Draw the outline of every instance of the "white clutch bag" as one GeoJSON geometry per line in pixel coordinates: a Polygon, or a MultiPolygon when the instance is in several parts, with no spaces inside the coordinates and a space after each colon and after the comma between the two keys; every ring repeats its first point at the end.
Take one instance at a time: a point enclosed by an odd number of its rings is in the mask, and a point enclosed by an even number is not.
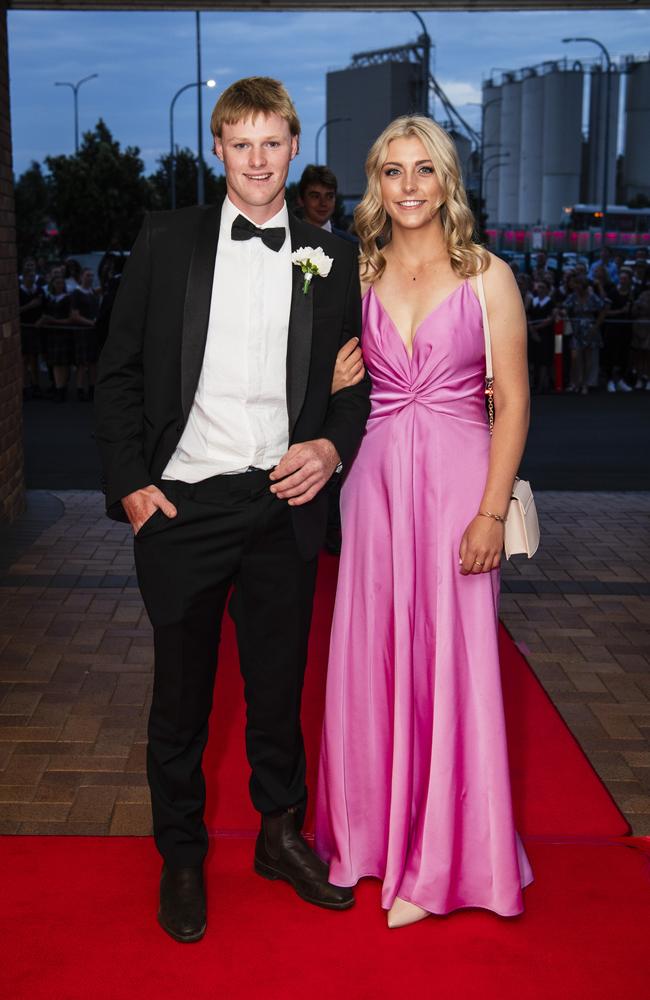
{"type": "Polygon", "coordinates": [[[514,554],[526,554],[530,559],[538,549],[540,538],[540,532],[538,518],[532,490],[528,481],[516,477],[505,523],[504,540],[504,550],[507,560],[514,554]]]}
{"type": "MultiPolygon", "coordinates": [[[[504,552],[507,559],[516,554],[526,554],[530,559],[538,549],[540,539],[540,532],[538,518],[533,493],[529,482],[516,477],[504,525],[504,552]]],[[[493,376],[490,332],[482,276],[480,272],[477,276],[477,284],[482,311],[485,342],[486,373],[485,390],[487,398],[490,433],[492,433],[494,420],[493,386],[494,380],[493,376]]]]}

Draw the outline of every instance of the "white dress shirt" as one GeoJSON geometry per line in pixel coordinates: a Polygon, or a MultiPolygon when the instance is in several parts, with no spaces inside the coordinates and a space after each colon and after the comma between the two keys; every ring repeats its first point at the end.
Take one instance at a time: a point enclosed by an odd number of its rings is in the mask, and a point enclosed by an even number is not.
{"type": "Polygon", "coordinates": [[[215,475],[243,472],[250,466],[268,469],[276,465],[288,447],[288,416],[286,394],[286,355],[292,288],[291,246],[287,205],[260,228],[285,226],[286,240],[279,251],[270,250],[257,236],[245,241],[232,241],[231,236],[232,223],[240,212],[227,196],[222,211],[214,274],[205,354],[195,397],[180,441],[161,477],[194,483],[215,475]]]}

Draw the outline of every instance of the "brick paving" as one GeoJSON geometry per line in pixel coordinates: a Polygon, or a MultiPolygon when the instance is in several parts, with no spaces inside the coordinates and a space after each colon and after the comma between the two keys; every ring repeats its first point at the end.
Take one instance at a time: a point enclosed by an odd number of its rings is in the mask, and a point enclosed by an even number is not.
{"type": "MultiPolygon", "coordinates": [[[[152,826],[145,770],[146,723],[152,680],[151,630],[137,590],[129,527],[106,520],[99,492],[30,492],[28,511],[14,526],[0,528],[0,833],[148,835],[152,826]]],[[[501,612],[504,621],[638,836],[650,833],[650,493],[583,493],[545,492],[537,495],[544,544],[533,561],[519,559],[505,568],[501,612]]]]}

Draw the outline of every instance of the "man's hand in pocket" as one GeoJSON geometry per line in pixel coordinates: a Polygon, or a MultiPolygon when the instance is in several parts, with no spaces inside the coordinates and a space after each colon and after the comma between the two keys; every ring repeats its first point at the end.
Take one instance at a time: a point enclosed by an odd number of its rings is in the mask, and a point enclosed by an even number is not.
{"type": "Polygon", "coordinates": [[[165,496],[163,492],[154,485],[151,485],[135,491],[122,498],[121,502],[136,536],[140,529],[159,508],[169,519],[177,516],[177,509],[165,496]]]}

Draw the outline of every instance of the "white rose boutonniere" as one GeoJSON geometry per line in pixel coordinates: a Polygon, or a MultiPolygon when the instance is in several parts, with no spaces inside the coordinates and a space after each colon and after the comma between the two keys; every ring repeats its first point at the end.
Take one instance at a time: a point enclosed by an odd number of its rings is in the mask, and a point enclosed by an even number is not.
{"type": "Polygon", "coordinates": [[[293,264],[300,267],[304,276],[303,289],[303,294],[307,294],[313,276],[327,277],[333,264],[333,259],[327,256],[321,247],[314,248],[310,247],[301,247],[292,254],[291,259],[293,264]]]}

